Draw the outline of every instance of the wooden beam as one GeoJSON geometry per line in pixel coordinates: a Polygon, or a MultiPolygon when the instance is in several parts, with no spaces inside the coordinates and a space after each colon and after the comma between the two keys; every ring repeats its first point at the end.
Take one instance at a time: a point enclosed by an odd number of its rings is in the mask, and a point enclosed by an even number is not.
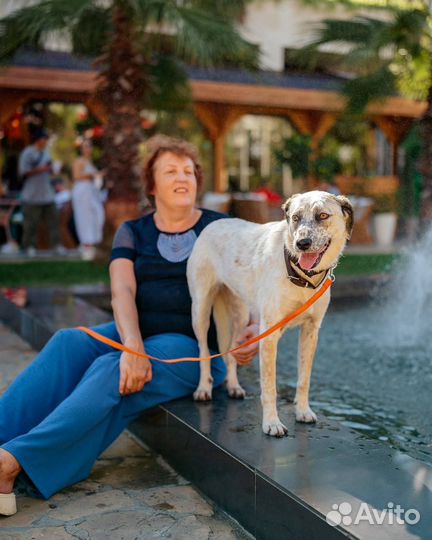
{"type": "Polygon", "coordinates": [[[344,99],[335,92],[324,92],[316,90],[310,90],[242,84],[221,82],[205,81],[191,81],[192,93],[194,101],[199,102],[210,102],[226,104],[235,104],[250,107],[278,107],[286,109],[303,110],[312,109],[321,110],[324,105],[326,110],[339,110],[343,108],[344,99]],[[322,94],[326,94],[324,100],[322,94]]]}
{"type": "MultiPolygon", "coordinates": [[[[336,112],[342,112],[346,103],[345,98],[338,92],[322,90],[279,87],[208,81],[199,81],[191,81],[193,99],[197,102],[208,102],[240,105],[249,107],[276,108],[299,110],[310,110],[336,112]]],[[[372,104],[366,109],[369,114],[379,114],[418,118],[426,111],[426,103],[398,97],[392,97],[383,102],[372,104]]]]}
{"type": "Polygon", "coordinates": [[[92,93],[96,87],[97,71],[84,71],[46,68],[24,67],[8,67],[0,70],[0,88],[15,89],[52,91],[72,93],[74,92],[83,93],[92,93]]]}
{"type": "Polygon", "coordinates": [[[338,116],[339,115],[335,113],[325,112],[320,114],[315,125],[314,130],[312,133],[312,145],[317,147],[322,138],[327,134],[337,121],[338,116]]]}
{"type": "Polygon", "coordinates": [[[304,135],[312,135],[313,131],[313,121],[312,116],[309,111],[292,110],[286,111],[286,115],[291,121],[299,132],[304,135]]]}
{"type": "Polygon", "coordinates": [[[370,117],[373,122],[381,129],[389,141],[390,142],[396,144],[400,144],[407,134],[413,125],[414,119],[410,118],[392,117],[381,115],[374,115],[370,117]]]}
{"type": "Polygon", "coordinates": [[[388,117],[380,115],[375,116],[371,116],[372,121],[381,129],[391,145],[392,153],[392,159],[391,174],[398,176],[398,163],[399,145],[408,133],[412,126],[415,119],[396,117],[388,117]]]}
{"type": "MultiPolygon", "coordinates": [[[[280,87],[197,80],[191,80],[193,101],[200,103],[214,103],[247,107],[252,114],[253,108],[263,110],[274,109],[310,110],[332,112],[339,112],[343,110],[346,100],[340,93],[334,91],[280,87]]],[[[96,87],[98,72],[94,71],[56,69],[50,68],[18,67],[14,66],[0,69],[0,88],[11,89],[52,91],[70,94],[92,94],[96,87]]],[[[367,113],[373,115],[396,116],[410,118],[420,118],[426,110],[426,103],[407,99],[400,97],[391,97],[383,102],[372,104],[367,108],[367,113]]],[[[62,96],[58,94],[58,99],[62,101],[62,96]]],[[[254,114],[268,114],[262,112],[254,114]]]]}
{"type": "Polygon", "coordinates": [[[238,119],[245,113],[243,108],[211,103],[196,103],[194,109],[197,117],[206,129],[211,139],[215,139],[221,135],[226,135],[229,130],[238,119]]]}

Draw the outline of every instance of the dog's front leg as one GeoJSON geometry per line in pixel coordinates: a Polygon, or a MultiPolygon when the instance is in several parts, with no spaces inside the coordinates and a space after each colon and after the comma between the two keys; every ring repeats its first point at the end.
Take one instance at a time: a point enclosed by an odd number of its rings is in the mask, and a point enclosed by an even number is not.
{"type": "Polygon", "coordinates": [[[200,361],[200,377],[199,384],[196,390],[193,395],[195,401],[208,401],[212,399],[213,378],[211,374],[211,361],[200,361]]]}
{"type": "MultiPolygon", "coordinates": [[[[261,391],[261,401],[263,409],[263,419],[262,428],[265,434],[278,437],[282,437],[286,435],[288,430],[284,424],[279,420],[276,403],[277,396],[276,381],[276,368],[277,346],[279,338],[279,332],[277,335],[273,334],[260,342],[260,369],[261,391]]],[[[260,334],[266,329],[260,328],[260,334]]]]}
{"type": "Polygon", "coordinates": [[[319,324],[308,318],[301,328],[299,343],[298,360],[298,378],[295,401],[296,407],[296,421],[309,423],[316,422],[317,418],[315,413],[311,409],[309,405],[309,390],[312,368],[317,345],[319,330],[319,324]]]}

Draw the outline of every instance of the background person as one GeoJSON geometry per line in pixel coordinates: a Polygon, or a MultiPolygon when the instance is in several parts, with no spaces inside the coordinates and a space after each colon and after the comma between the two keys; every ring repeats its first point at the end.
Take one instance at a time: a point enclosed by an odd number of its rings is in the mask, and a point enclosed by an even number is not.
{"type": "Polygon", "coordinates": [[[103,174],[93,165],[92,156],[93,146],[90,140],[84,140],[81,145],[80,150],[81,155],[74,160],[73,167],[73,177],[74,183],[72,191],[72,205],[76,231],[79,239],[81,255],[84,260],[90,260],[94,258],[96,253],[96,245],[102,241],[103,231],[105,216],[101,193],[95,182],[103,174]]]}
{"type": "MultiPolygon", "coordinates": [[[[173,399],[191,395],[199,384],[199,362],[164,364],[119,351],[94,339],[77,329],[67,329],[56,333],[33,362],[12,384],[0,400],[0,514],[13,513],[15,500],[12,490],[17,476],[23,469],[46,499],[63,488],[88,477],[96,459],[143,410],[173,399]]],[[[193,332],[191,316],[191,301],[186,276],[186,264],[196,239],[207,225],[225,215],[196,207],[197,190],[203,185],[203,177],[195,148],[183,141],[165,138],[155,142],[144,172],[147,195],[154,199],[156,210],[142,218],[124,223],[119,229],[114,240],[110,266],[112,304],[115,321],[95,328],[100,333],[136,351],[163,358],[199,357],[198,345],[193,332]]],[[[225,379],[226,369],[222,357],[212,360],[212,374],[215,386],[221,385],[225,379]]],[[[250,362],[257,351],[256,344],[235,354],[236,360],[243,364],[250,362]]],[[[249,325],[239,337],[239,342],[258,332],[256,325],[249,325]]],[[[212,323],[209,334],[210,350],[217,350],[215,329],[212,323]]]]}
{"type": "Polygon", "coordinates": [[[59,254],[65,254],[65,249],[60,243],[58,216],[55,200],[55,192],[51,184],[52,162],[51,157],[46,147],[48,142],[49,136],[46,130],[40,128],[33,133],[32,143],[23,150],[19,158],[19,173],[23,180],[23,188],[21,193],[23,217],[23,237],[22,241],[23,247],[29,255],[36,255],[38,227],[41,222],[46,222],[51,247],[59,254]]]}

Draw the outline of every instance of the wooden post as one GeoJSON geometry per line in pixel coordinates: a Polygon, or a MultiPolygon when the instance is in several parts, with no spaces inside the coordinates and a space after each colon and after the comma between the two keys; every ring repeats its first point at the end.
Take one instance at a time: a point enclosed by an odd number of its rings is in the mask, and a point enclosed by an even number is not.
{"type": "Polygon", "coordinates": [[[225,160],[224,145],[225,139],[224,135],[218,135],[213,141],[213,169],[214,187],[214,191],[222,193],[228,190],[228,180],[227,175],[225,169],[225,160]]]}
{"type": "Polygon", "coordinates": [[[234,123],[242,116],[243,112],[241,108],[235,107],[228,105],[196,103],[195,106],[195,112],[197,117],[204,126],[213,145],[213,189],[217,192],[225,192],[228,188],[228,176],[226,171],[224,146],[225,136],[234,123]]]}

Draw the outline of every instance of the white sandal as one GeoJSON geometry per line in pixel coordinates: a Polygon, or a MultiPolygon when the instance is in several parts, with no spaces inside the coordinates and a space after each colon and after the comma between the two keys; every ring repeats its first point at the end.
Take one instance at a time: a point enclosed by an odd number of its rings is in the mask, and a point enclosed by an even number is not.
{"type": "Polygon", "coordinates": [[[14,515],[17,511],[16,501],[16,497],[13,492],[8,494],[0,494],[0,515],[7,516],[14,515]]]}

